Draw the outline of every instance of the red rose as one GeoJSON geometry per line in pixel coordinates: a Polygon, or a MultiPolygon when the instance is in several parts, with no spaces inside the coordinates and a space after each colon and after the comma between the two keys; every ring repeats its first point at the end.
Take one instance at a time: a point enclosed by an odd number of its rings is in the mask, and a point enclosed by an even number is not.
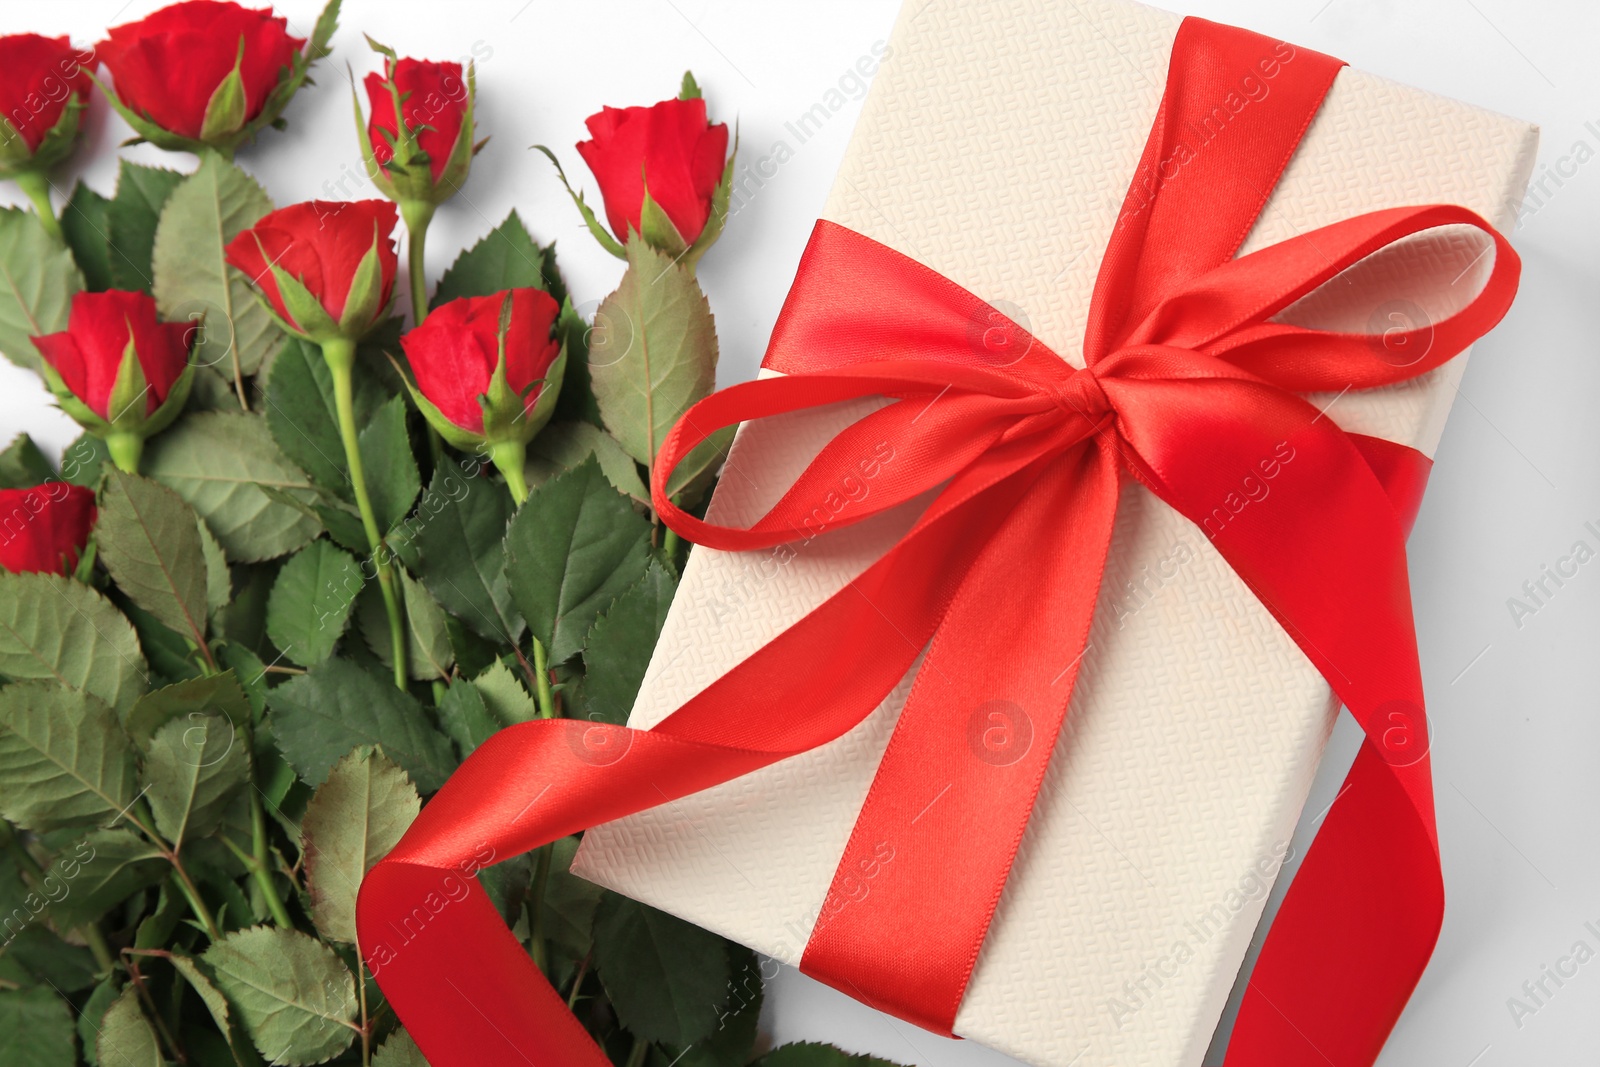
{"type": "MultiPolygon", "coordinates": [[[[90,80],[79,64],[92,58],[73,47],[67,37],[49,38],[31,33],[0,37],[0,116],[6,123],[0,130],[0,157],[10,164],[31,157],[61,120],[70,102],[84,103],[90,80]]],[[[76,133],[76,116],[67,137],[76,133]]]]}
{"type": "Polygon", "coordinates": [[[248,276],[261,290],[276,313],[292,330],[320,341],[333,336],[360,338],[379,319],[392,294],[397,265],[393,231],[398,219],[396,206],[386,200],[310,201],[277,210],[236,236],[226,249],[227,261],[248,276]],[[373,269],[361,270],[368,255],[376,257],[373,269]]]}
{"type": "Polygon", "coordinates": [[[438,184],[456,148],[470,101],[461,65],[453,62],[435,62],[402,57],[397,61],[385,60],[385,73],[368,72],[364,81],[369,96],[370,110],[367,131],[372,152],[379,165],[390,163],[398,136],[391,80],[401,99],[403,116],[407,127],[415,132],[419,148],[426,153],[433,182],[438,184]]]}
{"type": "Polygon", "coordinates": [[[265,9],[255,10],[216,0],[188,0],[162,9],[141,20],[109,29],[108,39],[97,46],[98,54],[113,77],[116,96],[127,110],[169,132],[191,140],[201,140],[209,105],[218,89],[238,65],[243,94],[243,117],[219,133],[229,134],[260,116],[271,93],[288,74],[305,40],[288,35],[286,20],[265,9]]]}
{"type": "Polygon", "coordinates": [[[641,213],[645,190],[671,221],[685,245],[693,245],[706,226],[711,210],[712,196],[721,181],[726,161],[728,132],[726,124],[709,125],[703,98],[670,99],[648,107],[606,108],[586,121],[592,139],[576,146],[600,185],[608,221],[619,240],[626,240],[630,230],[641,230],[641,213]]]}
{"type": "Polygon", "coordinates": [[[95,517],[94,494],[90,489],[64,482],[53,482],[32,488],[0,490],[0,569],[12,573],[66,573],[73,569],[86,542],[95,517]]]}
{"type": "Polygon", "coordinates": [[[478,397],[488,395],[494,407],[492,382],[499,360],[499,333],[504,301],[510,296],[511,312],[505,339],[505,378],[513,396],[507,421],[526,419],[547,387],[530,385],[550,377],[552,366],[561,354],[561,343],[550,335],[561,308],[547,292],[533,288],[519,288],[484,297],[465,297],[450,301],[431,311],[422,324],[402,336],[402,345],[421,394],[452,426],[472,434],[485,433],[485,413],[478,397]]]}
{"type": "Polygon", "coordinates": [[[135,355],[146,384],[142,405],[132,396],[134,422],[159,408],[187,367],[193,323],[159,323],[154,298],[143,292],[111,291],[76,293],[72,299],[67,331],[34,338],[34,344],[69,392],[101,419],[113,421],[125,413],[111,410],[113,390],[131,339],[135,355]]]}

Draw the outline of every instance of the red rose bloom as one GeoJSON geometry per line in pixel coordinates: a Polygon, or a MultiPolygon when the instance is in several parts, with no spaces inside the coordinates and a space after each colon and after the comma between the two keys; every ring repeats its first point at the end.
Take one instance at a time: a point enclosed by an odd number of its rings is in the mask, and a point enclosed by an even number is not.
{"type": "Polygon", "coordinates": [[[109,420],[120,414],[108,411],[111,394],[131,336],[136,356],[147,383],[144,415],[160,406],[187,365],[193,323],[159,323],[154,299],[144,292],[111,291],[78,293],[72,299],[67,331],[34,338],[35,347],[60,376],[70,392],[102,418],[109,420]]]}
{"type": "Polygon", "coordinates": [[[271,92],[287,72],[305,40],[288,35],[287,21],[267,9],[255,10],[216,0],[188,0],[162,9],[139,21],[112,28],[96,50],[114,79],[115,92],[125,107],[168,131],[194,140],[200,137],[207,107],[215,91],[234,69],[242,40],[244,46],[240,72],[244,90],[246,123],[260,115],[271,92]]]}
{"type": "Polygon", "coordinates": [[[380,165],[392,160],[399,132],[395,119],[394,98],[389,87],[392,81],[401,98],[403,115],[407,127],[415,131],[418,145],[428,156],[429,169],[435,184],[440,180],[460,136],[469,99],[461,65],[453,62],[435,62],[402,57],[396,62],[385,60],[385,73],[369,72],[364,81],[369,97],[368,136],[373,154],[380,165]]]}
{"type": "MultiPolygon", "coordinates": [[[[422,324],[401,337],[419,392],[455,426],[475,434],[484,430],[484,414],[477,397],[487,393],[499,358],[498,338],[503,304],[509,295],[512,304],[505,345],[506,377],[511,390],[520,395],[534,382],[544,379],[560,352],[560,342],[550,335],[561,308],[550,294],[536,288],[519,288],[485,297],[465,297],[447,302],[430,312],[422,324]]],[[[542,385],[523,396],[523,412],[531,412],[542,390],[542,385]]]]}
{"type": "Polygon", "coordinates": [[[711,208],[712,195],[720,181],[726,160],[728,133],[726,124],[708,125],[705,100],[672,98],[649,107],[606,108],[586,121],[592,139],[576,146],[600,185],[608,221],[619,240],[626,240],[629,230],[639,230],[645,189],[671,220],[686,244],[693,244],[705,227],[711,208]]]}
{"type": "Polygon", "coordinates": [[[33,488],[0,490],[0,569],[12,573],[66,573],[76,566],[95,518],[94,493],[89,489],[64,482],[54,482],[33,488]]]}
{"type": "Polygon", "coordinates": [[[19,34],[0,37],[0,115],[10,127],[10,131],[0,131],[0,137],[8,141],[12,132],[20,136],[30,154],[36,151],[47,133],[57,125],[72,98],[82,102],[87,98],[89,79],[79,63],[88,58],[73,47],[67,37],[50,38],[34,34],[19,34]]]}
{"type": "MultiPolygon", "coordinates": [[[[298,323],[287,307],[271,268],[276,267],[300,282],[336,324],[342,319],[360,263],[376,244],[380,271],[378,299],[372,314],[375,322],[392,294],[398,261],[392,234],[398,220],[397,207],[386,200],[308,201],[267,214],[255,226],[240,233],[226,248],[227,261],[248,276],[260,289],[281,319],[299,329],[309,329],[311,325],[298,323]]],[[[373,322],[355,324],[355,333],[363,333],[373,322]]]]}

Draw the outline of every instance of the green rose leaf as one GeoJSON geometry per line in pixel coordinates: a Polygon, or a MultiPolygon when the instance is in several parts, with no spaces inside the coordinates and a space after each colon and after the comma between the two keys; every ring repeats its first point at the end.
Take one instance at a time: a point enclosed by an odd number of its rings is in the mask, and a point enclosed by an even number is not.
{"type": "Polygon", "coordinates": [[[0,353],[25,369],[38,370],[42,361],[30,338],[66,330],[72,296],[83,289],[83,279],[69,249],[50,235],[33,213],[19,208],[0,208],[0,353]]]}
{"type": "Polygon", "coordinates": [[[267,697],[279,749],[304,780],[314,786],[322,783],[339,759],[359,745],[375,745],[409,774],[422,793],[435,792],[454,768],[455,761],[448,738],[429,725],[427,716],[415,699],[346,659],[332,658],[272,689],[267,697]]]}
{"type": "Polygon", "coordinates": [[[196,527],[199,534],[206,575],[206,596],[208,616],[215,621],[229,606],[233,599],[232,576],[227,558],[220,544],[202,519],[195,515],[196,527]]]}
{"type": "Polygon", "coordinates": [[[342,1052],[354,1039],[357,1001],[354,977],[333,950],[306,934],[281,928],[259,926],[235,932],[209,947],[201,959],[213,970],[215,983],[236,1011],[257,1049],[272,1063],[297,1067],[320,1063],[342,1052]]]}
{"type": "Polygon", "coordinates": [[[571,873],[570,868],[580,840],[574,835],[552,842],[551,863],[542,903],[545,935],[556,948],[572,960],[579,961],[588,956],[593,944],[593,927],[596,910],[605,892],[603,888],[571,873]]]}
{"type": "Polygon", "coordinates": [[[199,715],[223,715],[237,731],[247,729],[251,721],[251,706],[233,670],[229,669],[217,675],[192,678],[152,691],[140,697],[127,714],[124,724],[126,731],[138,746],[147,750],[156,731],[170,722],[181,718],[187,720],[199,715]]]}
{"type": "Polygon", "coordinates": [[[217,988],[204,964],[197,960],[174,952],[168,960],[176,971],[187,981],[201,999],[217,1028],[225,1037],[237,1067],[252,1067],[259,1062],[254,1056],[231,1014],[228,1002],[217,988]]]}
{"type": "Polygon", "coordinates": [[[109,459],[109,453],[104,441],[85,432],[75,439],[63,452],[61,466],[61,477],[67,482],[89,488],[97,488],[103,471],[109,459]]]}
{"type": "Polygon", "coordinates": [[[513,671],[503,662],[498,660],[473,679],[473,683],[481,694],[490,713],[504,726],[530,721],[537,717],[537,708],[533,698],[513,671]]]}
{"type": "Polygon", "coordinates": [[[285,554],[307,543],[317,532],[317,522],[296,508],[269,498],[261,487],[273,488],[308,502],[316,498],[304,475],[280,454],[262,417],[248,414],[201,413],[190,415],[148,442],[142,467],[146,475],[176,491],[202,516],[229,558],[237,562],[256,562],[285,554]]]}
{"type": "Polygon", "coordinates": [[[113,469],[102,497],[96,528],[101,560],[126,595],[161,623],[193,641],[198,649],[206,644],[208,608],[208,574],[195,512],[176,492],[149,480],[113,469]]]}
{"type": "Polygon", "coordinates": [[[420,476],[412,451],[406,424],[407,400],[396,395],[380,408],[359,434],[359,446],[368,490],[379,529],[386,532],[392,529],[406,517],[421,488],[420,476]]]}
{"type": "Polygon", "coordinates": [[[34,923],[17,930],[14,911],[11,930],[17,931],[7,944],[5,954],[0,956],[0,978],[9,985],[49,984],[62,994],[78,992],[93,985],[97,976],[98,966],[88,949],[68,944],[41,923],[34,923]]]}
{"type": "Polygon", "coordinates": [[[257,298],[245,276],[226,263],[224,249],[228,242],[272,210],[272,203],[255,179],[216,153],[203,153],[199,168],[171,192],[162,209],[152,247],[153,290],[161,316],[174,322],[204,316],[203,336],[194,348],[193,361],[202,366],[213,366],[229,380],[256,373],[265,358],[281,341],[283,335],[265,305],[257,298]]]}
{"type": "Polygon", "coordinates": [[[752,951],[731,942],[724,942],[729,954],[731,975],[729,1000],[719,1018],[716,1030],[710,1038],[676,1053],[678,1067],[723,1067],[748,1064],[756,1039],[763,996],[763,985],[759,963],[752,951]]]}
{"type": "Polygon", "coordinates": [[[658,561],[652,560],[643,578],[627,589],[592,627],[584,647],[585,695],[590,717],[617,724],[625,723],[634,703],[677,586],[677,578],[658,561]]]}
{"type": "Polygon", "coordinates": [[[91,1067],[100,1067],[95,1047],[105,1013],[118,996],[118,987],[114,979],[108,978],[97,985],[79,1013],[76,1025],[78,1037],[84,1052],[84,1058],[91,1067]]]}
{"type": "Polygon", "coordinates": [[[65,897],[50,906],[50,915],[58,929],[68,929],[99,919],[134,893],[162,882],[170,868],[161,851],[130,829],[119,828],[90,830],[70,848],[57,855],[49,867],[71,888],[65,897]]]}
{"type": "Polygon", "coordinates": [[[79,180],[62,210],[60,222],[64,237],[83,276],[87,290],[100,291],[112,288],[108,226],[110,201],[79,180]]]}
{"type": "Polygon", "coordinates": [[[354,943],[356,939],[355,911],[358,887],[368,871],[395,846],[420,811],[420,798],[405,772],[380,751],[362,746],[341,759],[311,797],[302,820],[302,843],[313,920],[323,939],[354,943]]]}
{"type": "Polygon", "coordinates": [[[629,455],[650,469],[670,428],[691,405],[709,394],[714,386],[718,351],[713,321],[706,299],[691,275],[635,235],[628,240],[628,268],[618,289],[604,300],[597,311],[589,345],[591,386],[607,429],[629,455]]]}
{"type": "MultiPolygon", "coordinates": [[[[299,338],[289,338],[272,362],[267,379],[264,410],[268,425],[282,453],[307,473],[315,484],[344,498],[353,500],[345,455],[338,427],[331,373],[318,345],[299,338]]],[[[353,375],[353,404],[356,426],[367,426],[388,396],[375,375],[359,373],[353,375]]]]}
{"type": "Polygon", "coordinates": [[[9,1067],[73,1067],[76,1062],[72,1008],[46,986],[35,986],[18,989],[0,989],[0,1062],[9,1067]]]}
{"type": "Polygon", "coordinates": [[[403,1029],[392,1034],[376,1052],[372,1061],[372,1067],[429,1067],[413,1039],[403,1029]]]}
{"type": "Polygon", "coordinates": [[[176,849],[183,841],[212,834],[222,823],[228,804],[250,776],[247,740],[225,716],[192,713],[184,718],[171,720],[155,732],[146,755],[143,777],[147,788],[145,795],[158,830],[176,849]]]}
{"type": "Polygon", "coordinates": [[[514,607],[506,573],[504,540],[514,506],[506,491],[484,479],[465,476],[455,465],[442,465],[435,473],[418,513],[414,541],[420,555],[417,565],[418,574],[439,603],[482,636],[512,644],[520,640],[525,623],[514,607]]]}
{"type": "Polygon", "coordinates": [[[594,916],[594,965],[622,1026],[640,1038],[681,1048],[704,1040],[715,1032],[720,1016],[729,999],[730,963],[723,939],[685,921],[615,893],[606,892],[594,916]]]}
{"type": "Polygon", "coordinates": [[[105,598],[83,584],[61,576],[38,574],[0,574],[0,676],[18,680],[40,679],[92,693],[118,709],[127,709],[146,687],[146,666],[134,628],[105,598]]]}
{"type": "MultiPolygon", "coordinates": [[[[422,584],[402,570],[396,569],[395,574],[401,586],[404,605],[404,621],[408,642],[407,661],[409,678],[422,680],[438,679],[448,676],[454,657],[448,631],[449,619],[422,584]]],[[[392,638],[380,590],[375,585],[365,591],[356,608],[363,636],[369,648],[384,666],[393,667],[392,638]]]]}
{"type": "Polygon", "coordinates": [[[591,455],[595,457],[607,479],[618,491],[648,506],[650,502],[649,490],[640,477],[636,463],[608,433],[587,422],[565,422],[548,425],[529,445],[529,483],[535,485],[541,484],[556,474],[575,468],[591,455]]]}
{"type": "Polygon", "coordinates": [[[279,571],[268,602],[265,628],[274,645],[294,662],[307,667],[327,659],[344,631],[357,596],[366,582],[359,565],[352,556],[325,539],[316,540],[297,553],[279,571]]]}
{"type": "Polygon", "coordinates": [[[43,484],[56,478],[55,470],[27,433],[19,433],[0,454],[0,489],[26,488],[43,484]]]}
{"type": "Polygon", "coordinates": [[[0,690],[0,815],[25,828],[41,831],[67,826],[96,824],[121,813],[135,797],[134,749],[109,706],[92,694],[65,689],[51,682],[15,682],[0,690]]]}
{"type": "Polygon", "coordinates": [[[847,1053],[832,1045],[810,1042],[800,1042],[782,1046],[757,1059],[750,1067],[898,1067],[893,1062],[870,1056],[847,1053]]]}
{"type": "Polygon", "coordinates": [[[102,1021],[96,1044],[97,1058],[108,1067],[163,1067],[163,1060],[155,1032],[140,1007],[136,989],[130,984],[111,1005],[102,1021]]]}
{"type": "Polygon", "coordinates": [[[478,688],[469,680],[458,678],[450,684],[438,707],[440,727],[456,745],[459,756],[463,759],[505,725],[494,716],[478,688]]]}
{"type": "Polygon", "coordinates": [[[605,479],[596,461],[589,460],[534,490],[511,523],[506,535],[507,567],[516,604],[539,640],[548,648],[550,663],[559,663],[578,652],[588,631],[602,610],[645,573],[649,551],[649,524],[605,479]]]}
{"type": "Polygon", "coordinates": [[[108,210],[106,231],[109,241],[112,288],[150,292],[154,283],[151,263],[156,231],[162,209],[170,195],[187,176],[179,171],[136,164],[123,159],[119,161],[119,172],[115,195],[108,210]]]}
{"type": "Polygon", "coordinates": [[[508,289],[534,287],[555,293],[558,302],[562,297],[559,280],[555,276],[554,244],[541,248],[537,246],[517,213],[514,209],[503,222],[469,249],[463,251],[441,278],[430,304],[430,310],[454,299],[470,296],[488,296],[508,289]]]}

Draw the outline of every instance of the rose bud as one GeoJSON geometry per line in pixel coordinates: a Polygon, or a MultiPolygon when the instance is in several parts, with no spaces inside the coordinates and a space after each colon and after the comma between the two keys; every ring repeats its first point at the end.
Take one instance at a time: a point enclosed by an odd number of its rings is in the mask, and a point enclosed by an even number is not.
{"type": "MultiPolygon", "coordinates": [[[[372,47],[386,57],[383,72],[369,72],[363,81],[370,101],[362,150],[368,173],[383,195],[401,204],[437,205],[452,196],[466,180],[472,157],[480,145],[474,145],[475,76],[469,64],[464,77],[460,63],[400,58],[391,50],[374,42],[372,47]],[[404,119],[403,125],[396,121],[397,111],[404,119]]],[[[356,121],[360,124],[359,100],[356,121]]]]}
{"type": "Polygon", "coordinates": [[[188,359],[195,323],[159,323],[154,299],[144,292],[111,291],[78,293],[73,296],[66,331],[32,339],[43,359],[42,373],[61,407],[91,433],[104,439],[118,468],[135,472],[144,439],[169,425],[185,404],[194,371],[188,359]]]}
{"type": "Polygon", "coordinates": [[[410,387],[418,407],[444,440],[465,451],[485,451],[505,475],[518,501],[527,494],[522,472],[524,446],[548,422],[554,408],[564,373],[566,356],[562,342],[552,334],[562,308],[549,293],[536,288],[518,288],[484,297],[462,297],[435,308],[422,324],[402,336],[401,342],[416,383],[410,387]]]}
{"type": "Polygon", "coordinates": [[[691,74],[685,74],[681,96],[647,107],[607,108],[586,120],[591,139],[575,146],[598,180],[613,237],[606,233],[580,196],[573,195],[592,233],[613,255],[625,256],[624,243],[636,232],[648,245],[691,267],[719,235],[726,218],[734,160],[729,154],[727,124],[709,125],[705,103],[691,74]]]}
{"type": "Polygon", "coordinates": [[[208,146],[228,154],[266,125],[275,124],[294,92],[303,84],[312,61],[324,54],[334,26],[326,11],[317,22],[310,48],[301,50],[306,42],[287,33],[287,21],[266,9],[251,9],[219,0],[187,0],[159,10],[142,20],[111,28],[96,50],[113,78],[113,88],[102,87],[112,105],[142,138],[166,149],[195,151],[208,146]]]}
{"type": "Polygon", "coordinates": [[[72,46],[67,37],[51,38],[33,34],[0,36],[0,177],[21,179],[22,175],[36,176],[43,191],[49,191],[42,174],[69,156],[77,137],[90,81],[81,64],[93,59],[72,46]]]}
{"type": "Polygon", "coordinates": [[[398,261],[392,234],[398,218],[394,204],[376,199],[356,201],[308,201],[274,211],[237,235],[226,248],[227,261],[254,282],[286,331],[321,344],[336,340],[354,342],[369,332],[382,316],[392,294],[398,261]]]}
{"type": "Polygon", "coordinates": [[[10,573],[70,573],[77,565],[95,518],[94,492],[84,487],[57,481],[31,488],[0,490],[0,569],[10,573]]]}

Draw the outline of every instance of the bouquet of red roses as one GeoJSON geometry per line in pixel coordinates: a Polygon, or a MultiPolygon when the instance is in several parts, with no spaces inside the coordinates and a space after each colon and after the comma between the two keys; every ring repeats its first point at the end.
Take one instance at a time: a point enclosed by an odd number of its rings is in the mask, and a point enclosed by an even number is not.
{"type": "MultiPolygon", "coordinates": [[[[573,194],[593,237],[627,264],[618,287],[586,322],[564,288],[552,244],[540,245],[514,212],[430,286],[422,253],[430,219],[466,183],[479,148],[473,67],[402,57],[380,43],[354,110],[367,173],[384,199],[275,205],[235,153],[288,148],[284,113],[328,51],[339,11],[333,0],[303,40],[269,10],[190,0],[111,30],[91,48],[32,34],[0,38],[0,176],[17,183],[35,208],[0,210],[0,353],[39,374],[84,432],[56,467],[23,435],[0,454],[0,1063],[33,1065],[423,1063],[360,961],[354,917],[357,886],[463,758],[502,726],[559,715],[618,724],[627,716],[676,584],[684,547],[654,516],[646,486],[668,428],[714,385],[717,337],[694,267],[723,229],[734,163],[726,124],[713,124],[692,76],[673,100],[597,113],[577,150],[600,186],[604,219],[573,194]],[[147,143],[198,159],[188,171],[122,163],[112,196],[77,183],[58,212],[50,194],[97,94],[147,143]],[[402,225],[410,314],[396,298],[402,225]]],[[[742,1065],[757,1057],[761,972],[750,951],[570,875],[573,837],[523,857],[480,856],[474,870],[532,957],[619,1064],[742,1065]]],[[[718,435],[678,469],[672,499],[693,510],[706,499],[728,442],[718,435]]],[[[869,1063],[808,1044],[765,1054],[766,1065],[869,1063]]]]}

